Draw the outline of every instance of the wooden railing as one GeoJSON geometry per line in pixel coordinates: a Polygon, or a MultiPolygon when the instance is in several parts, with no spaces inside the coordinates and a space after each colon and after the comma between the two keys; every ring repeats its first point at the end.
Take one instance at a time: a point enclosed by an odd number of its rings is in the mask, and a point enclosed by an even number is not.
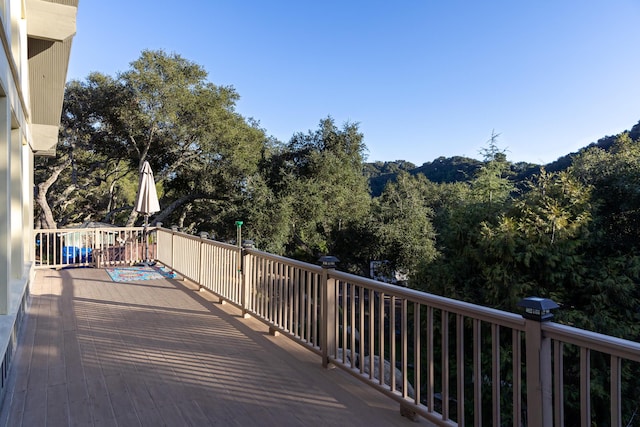
{"type": "Polygon", "coordinates": [[[281,333],[322,356],[324,366],[335,365],[399,402],[402,413],[411,417],[420,415],[438,425],[546,426],[579,425],[631,425],[632,414],[622,410],[640,404],[636,395],[622,394],[632,373],[640,373],[640,344],[567,326],[445,298],[337,271],[329,256],[321,266],[301,262],[248,248],[243,248],[158,227],[150,235],[157,237],[157,260],[182,276],[196,283],[268,325],[272,333],[281,333]],[[597,377],[609,384],[606,411],[602,409],[602,388],[598,390],[598,406],[591,387],[592,379],[597,377]],[[591,360],[608,359],[607,367],[591,360]]]}
{"type": "Polygon", "coordinates": [[[131,265],[149,259],[155,259],[156,246],[155,228],[149,228],[146,234],[143,227],[105,227],[99,228],[38,229],[34,230],[35,246],[35,268],[59,268],[85,266],[100,266],[131,265]],[[145,246],[145,235],[147,241],[145,246]]]}
{"type": "Polygon", "coordinates": [[[627,425],[634,414],[622,414],[623,401],[639,404],[635,396],[623,396],[621,391],[627,378],[621,373],[640,370],[640,344],[550,322],[544,322],[519,315],[424,293],[337,271],[328,263],[324,267],[301,262],[247,248],[242,248],[161,229],[158,238],[162,262],[268,325],[272,331],[281,333],[323,356],[323,363],[336,365],[398,401],[406,415],[419,414],[439,425],[498,425],[529,426],[592,425],[594,415],[600,425],[627,425]],[[607,376],[609,384],[609,409],[605,415],[592,406],[591,377],[607,376]],[[590,360],[596,354],[610,359],[609,373],[591,365],[590,360]],[[579,360],[578,378],[566,378],[572,371],[565,360],[575,354],[579,360]],[[577,393],[571,388],[575,382],[580,384],[577,393]],[[164,249],[165,244],[171,244],[171,251],[164,249]]]}

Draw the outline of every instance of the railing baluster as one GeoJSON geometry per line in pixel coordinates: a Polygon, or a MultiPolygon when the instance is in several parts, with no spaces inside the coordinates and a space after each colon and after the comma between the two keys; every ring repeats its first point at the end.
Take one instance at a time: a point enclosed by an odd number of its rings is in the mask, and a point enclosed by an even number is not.
{"type": "Polygon", "coordinates": [[[591,409],[590,386],[590,349],[581,346],[580,351],[580,401],[581,421],[581,425],[585,427],[591,426],[591,409]]]}
{"type": "Polygon", "coordinates": [[[264,319],[269,319],[269,307],[271,299],[270,292],[270,283],[273,277],[270,273],[271,264],[270,260],[265,259],[263,263],[262,270],[263,274],[262,275],[261,285],[262,295],[262,315],[264,319]]]}
{"type": "MultiPolygon", "coordinates": [[[[391,366],[395,367],[396,357],[396,342],[397,338],[396,329],[396,297],[391,295],[390,308],[391,313],[390,316],[390,354],[389,358],[391,366]]],[[[390,390],[393,392],[395,389],[395,369],[391,369],[390,376],[390,390]]]]}
{"type": "MultiPolygon", "coordinates": [[[[339,285],[338,299],[341,299],[338,306],[342,308],[342,316],[341,320],[342,326],[342,343],[341,341],[342,349],[342,360],[344,364],[347,358],[348,336],[349,327],[347,319],[348,319],[348,314],[347,293],[346,284],[342,282],[339,285]]],[[[353,335],[353,331],[351,331],[351,335],[353,335]]]]}
{"type": "Polygon", "coordinates": [[[316,344],[312,338],[311,327],[315,319],[312,315],[312,299],[313,295],[312,290],[313,277],[311,272],[305,272],[305,293],[306,297],[304,301],[305,308],[304,312],[306,316],[305,329],[304,337],[307,342],[316,344]]]}
{"type": "MultiPolygon", "coordinates": [[[[368,324],[369,338],[369,342],[368,349],[370,360],[370,372],[373,373],[374,372],[373,365],[375,353],[374,349],[375,343],[375,339],[374,316],[375,318],[374,302],[375,296],[373,290],[369,289],[368,292],[368,306],[369,320],[368,324]]],[[[380,365],[384,365],[384,357],[382,354],[379,359],[380,365]]],[[[384,377],[381,377],[382,380],[382,384],[384,384],[384,377]]],[[[391,369],[393,372],[394,368],[392,365],[391,369]]]]}
{"type": "Polygon", "coordinates": [[[299,307],[298,305],[299,301],[300,283],[300,269],[298,268],[292,267],[293,271],[292,272],[293,276],[292,278],[290,300],[290,307],[289,320],[291,332],[295,337],[299,337],[299,331],[298,327],[299,323],[298,314],[299,307]]]}
{"type": "Polygon", "coordinates": [[[622,424],[621,395],[621,359],[615,356],[611,356],[610,364],[611,364],[610,382],[611,408],[611,426],[617,426],[622,424]]]}
{"type": "Polygon", "coordinates": [[[296,283],[296,272],[294,266],[287,266],[287,277],[285,283],[285,302],[283,320],[283,330],[294,335],[295,335],[295,328],[292,320],[294,312],[294,288],[296,283]]]}
{"type": "Polygon", "coordinates": [[[352,284],[349,287],[349,300],[350,322],[351,331],[350,338],[350,345],[351,357],[350,355],[351,362],[350,366],[353,370],[356,365],[356,334],[360,334],[359,330],[356,326],[356,319],[355,290],[356,286],[352,284]]]}
{"type": "Polygon", "coordinates": [[[435,395],[435,384],[434,361],[434,335],[433,306],[427,306],[427,359],[427,376],[426,380],[427,386],[427,409],[430,413],[434,411],[435,395]]]}
{"type": "Polygon", "coordinates": [[[493,425],[497,426],[501,425],[501,412],[500,397],[501,399],[500,386],[501,379],[500,372],[500,341],[499,334],[500,330],[497,324],[491,324],[492,356],[492,381],[493,425]]]}
{"type": "MultiPolygon", "coordinates": [[[[407,299],[403,298],[401,300],[402,326],[401,324],[402,342],[401,359],[402,391],[402,395],[405,399],[407,396],[407,382],[408,360],[408,328],[407,319],[408,321],[407,299]]],[[[393,364],[390,371],[394,372],[395,370],[393,364]]]]}
{"type": "Polygon", "coordinates": [[[456,315],[457,347],[456,345],[457,351],[456,357],[457,363],[457,408],[456,406],[457,417],[456,421],[458,425],[463,426],[465,425],[464,409],[464,400],[465,392],[464,394],[465,381],[464,350],[465,346],[464,333],[464,316],[460,314],[456,315]]]}
{"type": "Polygon", "coordinates": [[[310,333],[310,337],[315,347],[320,347],[319,334],[319,316],[321,308],[319,303],[320,301],[318,297],[320,292],[318,284],[319,276],[312,274],[311,281],[311,294],[309,300],[309,311],[311,314],[312,319],[310,333]]]}
{"type": "Polygon", "coordinates": [[[473,374],[474,396],[474,426],[478,427],[482,425],[482,380],[481,357],[482,352],[481,339],[481,322],[477,319],[473,319],[473,374]]]}
{"type": "Polygon", "coordinates": [[[513,426],[518,427],[522,426],[522,355],[521,334],[519,330],[513,329],[512,332],[512,353],[513,389],[512,393],[513,405],[513,426]]]}
{"type": "MultiPolygon", "coordinates": [[[[386,337],[385,332],[385,311],[386,297],[384,293],[381,293],[379,297],[379,313],[378,317],[379,331],[379,353],[381,358],[384,358],[385,352],[385,341],[386,337]]],[[[380,377],[384,377],[384,369],[381,369],[379,373],[380,377]]]]}
{"type": "MultiPolygon", "coordinates": [[[[365,356],[365,321],[364,298],[364,288],[359,286],[358,291],[358,296],[359,318],[359,323],[361,334],[359,349],[360,365],[360,372],[364,374],[365,364],[364,358],[365,356]]],[[[369,379],[373,378],[373,370],[369,369],[369,379]]]]}
{"type": "Polygon", "coordinates": [[[564,425],[564,368],[563,343],[557,340],[555,340],[553,344],[554,352],[554,425],[559,426],[564,425]]]}
{"type": "Polygon", "coordinates": [[[449,331],[448,312],[445,310],[441,310],[441,357],[442,371],[441,376],[442,388],[441,393],[442,415],[442,419],[445,421],[449,420],[449,378],[450,374],[449,369],[449,331]]]}
{"type": "Polygon", "coordinates": [[[291,272],[292,266],[284,265],[285,274],[283,286],[283,289],[282,320],[283,325],[282,326],[285,331],[290,331],[290,323],[288,319],[288,312],[290,312],[290,294],[291,286],[290,288],[291,278],[291,272]]]}
{"type": "Polygon", "coordinates": [[[415,314],[413,323],[414,327],[414,377],[414,403],[419,404],[421,400],[421,351],[421,312],[420,314],[421,306],[417,302],[413,302],[413,310],[415,314]]]}
{"type": "Polygon", "coordinates": [[[269,321],[273,322],[274,315],[275,311],[275,289],[277,282],[278,275],[277,268],[277,264],[273,261],[269,261],[269,265],[268,270],[269,277],[268,300],[269,303],[266,315],[269,321]]]}

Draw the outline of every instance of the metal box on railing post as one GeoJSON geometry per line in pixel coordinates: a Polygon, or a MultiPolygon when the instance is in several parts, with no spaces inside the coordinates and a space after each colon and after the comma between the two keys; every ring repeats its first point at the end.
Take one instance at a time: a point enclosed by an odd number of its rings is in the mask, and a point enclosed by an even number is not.
{"type": "Polygon", "coordinates": [[[551,339],[544,337],[542,333],[541,324],[554,318],[550,311],[559,307],[555,302],[549,299],[536,297],[527,297],[516,304],[525,310],[522,316],[526,319],[525,326],[527,409],[527,425],[531,427],[553,427],[553,407],[552,374],[551,339]]]}
{"type": "Polygon", "coordinates": [[[322,256],[319,260],[323,269],[320,284],[322,291],[322,318],[320,323],[321,331],[321,347],[323,359],[323,368],[329,367],[329,356],[336,356],[336,280],[329,277],[329,270],[334,270],[339,260],[336,256],[322,256]]]}

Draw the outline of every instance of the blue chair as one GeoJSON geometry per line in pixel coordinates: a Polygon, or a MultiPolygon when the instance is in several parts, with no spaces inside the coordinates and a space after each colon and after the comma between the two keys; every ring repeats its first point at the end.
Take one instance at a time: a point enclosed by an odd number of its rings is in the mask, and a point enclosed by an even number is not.
{"type": "Polygon", "coordinates": [[[84,247],[79,249],[79,255],[81,264],[82,263],[88,263],[92,262],[92,248],[86,248],[84,247]]]}
{"type": "Polygon", "coordinates": [[[78,247],[72,246],[63,246],[62,255],[62,263],[65,264],[73,264],[78,262],[79,258],[79,254],[80,252],[78,247]]]}

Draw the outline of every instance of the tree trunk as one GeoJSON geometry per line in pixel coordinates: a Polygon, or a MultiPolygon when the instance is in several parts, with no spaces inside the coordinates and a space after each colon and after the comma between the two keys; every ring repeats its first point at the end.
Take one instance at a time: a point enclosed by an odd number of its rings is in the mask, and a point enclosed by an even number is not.
{"type": "Polygon", "coordinates": [[[155,217],[151,223],[153,225],[159,222],[161,222],[173,213],[174,210],[186,203],[198,199],[203,198],[203,194],[189,194],[191,195],[186,195],[178,199],[172,203],[164,209],[155,217]]]}
{"type": "Polygon", "coordinates": [[[135,212],[135,207],[133,207],[128,219],[125,225],[127,227],[133,227],[138,216],[138,212],[136,210],[135,212]]]}
{"type": "Polygon", "coordinates": [[[61,172],[71,164],[71,158],[68,158],[64,163],[56,167],[49,178],[43,182],[37,185],[37,189],[35,201],[41,209],[43,213],[43,218],[41,222],[42,228],[49,229],[55,229],[57,225],[54,219],[53,214],[48,202],[47,197],[48,190],[57,180],[61,172]]]}

